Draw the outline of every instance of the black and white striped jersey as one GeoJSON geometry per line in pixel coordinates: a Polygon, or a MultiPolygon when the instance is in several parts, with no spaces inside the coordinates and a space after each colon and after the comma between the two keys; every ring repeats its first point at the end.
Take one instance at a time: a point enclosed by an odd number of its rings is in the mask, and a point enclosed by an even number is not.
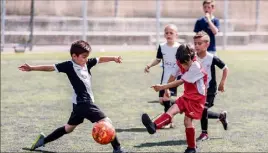
{"type": "Polygon", "coordinates": [[[217,86],[216,73],[215,66],[219,67],[220,69],[224,70],[227,66],[223,61],[216,56],[208,52],[207,51],[207,55],[203,58],[202,59],[197,56],[198,61],[200,62],[202,67],[208,75],[207,88],[208,86],[207,94],[209,95],[216,94],[217,90],[217,86]]]}
{"type": "Polygon", "coordinates": [[[73,96],[72,101],[74,104],[81,103],[90,102],[94,102],[94,97],[91,85],[91,74],[90,69],[98,63],[98,59],[96,58],[90,58],[87,63],[83,67],[79,65],[72,61],[66,61],[61,63],[55,64],[55,69],[57,72],[61,72],[66,74],[68,77],[71,84],[73,88],[73,96]]]}
{"type": "Polygon", "coordinates": [[[176,54],[177,50],[181,43],[175,42],[173,46],[168,46],[167,43],[161,43],[159,46],[157,53],[156,58],[162,60],[163,66],[163,71],[161,80],[161,84],[165,84],[167,83],[170,76],[170,75],[175,74],[177,74],[177,76],[174,77],[176,77],[181,74],[178,74],[178,72],[180,72],[179,68],[176,62],[176,54]]]}

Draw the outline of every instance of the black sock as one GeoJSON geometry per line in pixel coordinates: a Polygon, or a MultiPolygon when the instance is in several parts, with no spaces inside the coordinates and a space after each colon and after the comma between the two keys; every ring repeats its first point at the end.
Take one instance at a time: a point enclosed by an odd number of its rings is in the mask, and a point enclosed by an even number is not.
{"type": "Polygon", "coordinates": [[[211,119],[218,119],[220,117],[220,113],[212,112],[213,111],[208,111],[208,118],[211,119]]]}
{"type": "Polygon", "coordinates": [[[208,112],[207,108],[204,108],[201,120],[201,125],[202,133],[207,133],[208,125],[208,112]]]}
{"type": "Polygon", "coordinates": [[[164,109],[164,110],[166,113],[171,106],[172,106],[171,101],[163,101],[164,109]]]}
{"type": "Polygon", "coordinates": [[[61,137],[65,134],[67,134],[67,132],[65,130],[65,126],[61,127],[57,129],[50,134],[46,137],[45,136],[44,142],[45,144],[49,142],[53,141],[61,137]]]}
{"type": "Polygon", "coordinates": [[[111,143],[111,144],[114,150],[116,150],[120,149],[120,143],[116,135],[114,139],[111,143]]]}

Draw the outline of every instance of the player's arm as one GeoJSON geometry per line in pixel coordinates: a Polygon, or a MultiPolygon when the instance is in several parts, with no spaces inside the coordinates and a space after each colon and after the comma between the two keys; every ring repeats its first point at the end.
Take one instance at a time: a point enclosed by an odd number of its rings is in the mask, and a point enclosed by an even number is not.
{"type": "Polygon", "coordinates": [[[154,59],[151,63],[147,64],[144,70],[145,74],[147,72],[148,73],[150,68],[160,63],[161,61],[161,59],[154,59]]]}
{"type": "Polygon", "coordinates": [[[159,45],[157,52],[156,59],[154,59],[151,63],[147,64],[144,70],[145,73],[148,73],[150,68],[160,63],[162,58],[163,58],[163,55],[161,50],[161,46],[159,45]]]}
{"type": "Polygon", "coordinates": [[[47,71],[45,72],[55,71],[55,67],[52,65],[45,65],[31,66],[27,64],[23,64],[25,65],[21,65],[19,68],[18,66],[19,70],[24,71],[29,71],[27,72],[32,71],[47,71]]]}
{"type": "Polygon", "coordinates": [[[216,35],[219,31],[219,27],[218,29],[219,25],[218,27],[219,24],[218,22],[220,22],[218,20],[214,21],[216,22],[215,25],[212,21],[211,16],[207,13],[206,12],[206,17],[208,21],[208,24],[213,34],[216,35]]]}
{"type": "Polygon", "coordinates": [[[182,85],[184,82],[181,78],[180,80],[173,81],[167,84],[163,85],[153,85],[152,88],[155,88],[153,89],[157,92],[161,90],[164,90],[175,87],[182,85]]]}
{"type": "Polygon", "coordinates": [[[221,79],[218,89],[218,91],[224,92],[225,88],[223,87],[225,87],[225,83],[227,79],[229,69],[228,68],[226,64],[219,58],[215,56],[213,58],[213,64],[214,64],[218,67],[223,70],[221,79]]]}
{"type": "Polygon", "coordinates": [[[103,63],[113,61],[117,63],[122,63],[122,60],[121,56],[101,56],[103,57],[99,57],[99,59],[98,63],[103,63]]]}

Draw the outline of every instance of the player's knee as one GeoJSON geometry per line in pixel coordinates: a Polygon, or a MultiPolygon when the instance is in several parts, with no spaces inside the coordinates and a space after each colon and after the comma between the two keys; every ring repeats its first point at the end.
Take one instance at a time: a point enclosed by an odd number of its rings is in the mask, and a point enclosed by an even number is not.
{"type": "Polygon", "coordinates": [[[67,134],[72,132],[76,127],[76,125],[72,125],[66,124],[65,126],[65,130],[67,134]]]}
{"type": "Polygon", "coordinates": [[[163,104],[163,97],[159,97],[159,102],[162,106],[163,104]]]}
{"type": "Polygon", "coordinates": [[[110,118],[106,117],[103,119],[101,120],[104,121],[111,123],[109,124],[112,124],[112,122],[110,118]]]}
{"type": "Polygon", "coordinates": [[[184,124],[186,128],[190,128],[193,127],[192,119],[188,117],[185,116],[184,120],[184,124]]]}

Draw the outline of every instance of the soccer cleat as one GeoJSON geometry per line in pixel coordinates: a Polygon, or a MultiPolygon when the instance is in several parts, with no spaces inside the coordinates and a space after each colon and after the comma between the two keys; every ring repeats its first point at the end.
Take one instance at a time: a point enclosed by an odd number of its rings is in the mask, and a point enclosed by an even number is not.
{"type": "Polygon", "coordinates": [[[188,146],[184,153],[196,153],[197,152],[196,148],[190,148],[188,146]]]}
{"type": "Polygon", "coordinates": [[[223,126],[224,130],[227,130],[228,128],[228,124],[227,115],[227,111],[224,111],[220,113],[220,115],[219,119],[223,126]]]}
{"type": "Polygon", "coordinates": [[[113,153],[126,153],[120,146],[119,148],[115,150],[114,148],[113,153]]]}
{"type": "Polygon", "coordinates": [[[41,132],[35,141],[32,145],[30,150],[32,150],[32,151],[39,147],[44,146],[44,141],[45,135],[42,133],[41,132]]]}
{"type": "Polygon", "coordinates": [[[201,133],[199,137],[198,136],[197,141],[202,141],[209,140],[208,134],[206,133],[201,133]]]}
{"type": "Polygon", "coordinates": [[[142,115],[142,122],[143,124],[146,128],[149,134],[154,134],[156,131],[156,126],[151,120],[148,115],[148,113],[147,115],[146,113],[142,115]]]}

